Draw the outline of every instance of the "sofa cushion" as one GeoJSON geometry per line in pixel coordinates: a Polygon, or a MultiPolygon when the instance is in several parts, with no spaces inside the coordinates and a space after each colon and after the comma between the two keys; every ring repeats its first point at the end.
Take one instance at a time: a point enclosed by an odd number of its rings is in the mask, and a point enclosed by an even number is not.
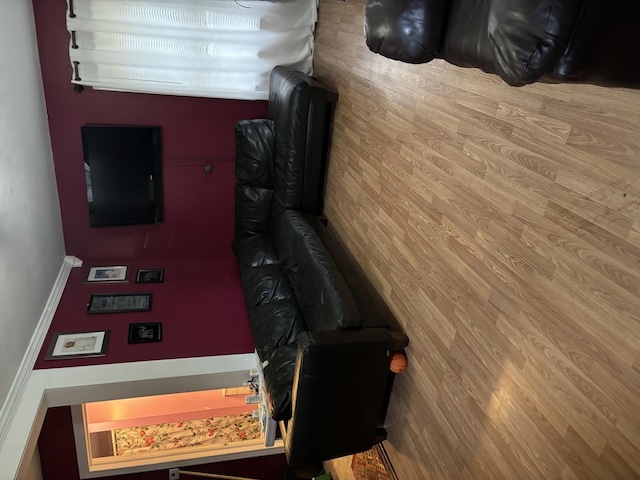
{"type": "Polygon", "coordinates": [[[301,216],[295,216],[289,213],[289,210],[277,210],[273,215],[271,226],[271,236],[283,271],[290,285],[295,285],[297,276],[298,264],[297,251],[305,235],[309,233],[308,222],[301,216]]]}
{"type": "Polygon", "coordinates": [[[370,50],[392,59],[410,63],[426,63],[438,56],[450,0],[370,0],[366,5],[364,26],[366,42],[370,50]]]}
{"type": "Polygon", "coordinates": [[[533,82],[552,70],[556,62],[565,50],[581,5],[584,0],[489,0],[485,1],[465,0],[452,0],[446,29],[442,55],[448,61],[457,65],[469,67],[478,67],[487,72],[499,74],[504,81],[511,85],[518,86],[533,82]]]}
{"type": "Polygon", "coordinates": [[[344,279],[314,230],[300,211],[286,210],[280,216],[279,227],[280,233],[274,236],[274,245],[281,261],[282,268],[290,283],[308,329],[312,331],[319,331],[361,327],[362,323],[357,308],[344,279]]]}
{"type": "Polygon", "coordinates": [[[263,373],[265,381],[263,386],[271,416],[277,421],[290,419],[292,409],[291,400],[297,353],[297,344],[291,344],[282,346],[276,347],[265,353],[267,358],[262,363],[263,373]]]}
{"type": "Polygon", "coordinates": [[[245,297],[245,302],[251,316],[253,307],[274,301],[292,298],[292,291],[284,275],[277,264],[263,265],[244,269],[241,273],[241,280],[245,297]]]}
{"type": "Polygon", "coordinates": [[[253,337],[259,357],[263,361],[268,360],[268,354],[276,347],[295,343],[300,333],[304,332],[306,328],[303,318],[294,299],[290,299],[278,300],[252,308],[250,316],[250,324],[253,337]]]}
{"type": "Polygon", "coordinates": [[[259,234],[251,236],[235,238],[232,243],[232,249],[237,259],[239,265],[241,269],[265,265],[275,264],[279,263],[271,238],[265,235],[259,234]]]}
{"type": "Polygon", "coordinates": [[[441,57],[458,66],[481,68],[484,72],[497,73],[488,40],[488,12],[491,6],[492,0],[477,2],[466,0],[451,0],[450,9],[444,31],[441,48],[441,57]]]}

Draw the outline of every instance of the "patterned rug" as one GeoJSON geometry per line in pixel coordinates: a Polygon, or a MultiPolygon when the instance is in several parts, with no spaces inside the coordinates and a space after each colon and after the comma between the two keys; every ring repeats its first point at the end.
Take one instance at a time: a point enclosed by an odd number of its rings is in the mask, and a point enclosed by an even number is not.
{"type": "Polygon", "coordinates": [[[251,412],[246,414],[227,416],[204,419],[117,429],[113,431],[116,445],[116,456],[131,455],[161,450],[207,445],[219,445],[224,446],[232,443],[261,438],[261,429],[258,421],[253,418],[251,412]]]}
{"type": "Polygon", "coordinates": [[[358,454],[354,454],[352,459],[351,468],[356,480],[398,480],[396,473],[382,444],[377,444],[370,450],[358,454]]]}

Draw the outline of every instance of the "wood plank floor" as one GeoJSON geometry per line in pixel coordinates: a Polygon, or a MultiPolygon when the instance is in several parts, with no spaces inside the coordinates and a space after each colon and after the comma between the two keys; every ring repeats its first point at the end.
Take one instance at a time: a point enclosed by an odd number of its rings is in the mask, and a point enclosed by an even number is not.
{"type": "Polygon", "coordinates": [[[416,66],[395,62],[370,53],[362,35],[363,2],[321,1],[315,57],[316,77],[340,93],[334,128],[325,214],[398,318],[410,338],[408,371],[398,377],[388,416],[388,452],[401,479],[640,479],[640,92],[583,85],[533,85],[522,88],[507,87],[498,77],[436,61],[416,66]]]}

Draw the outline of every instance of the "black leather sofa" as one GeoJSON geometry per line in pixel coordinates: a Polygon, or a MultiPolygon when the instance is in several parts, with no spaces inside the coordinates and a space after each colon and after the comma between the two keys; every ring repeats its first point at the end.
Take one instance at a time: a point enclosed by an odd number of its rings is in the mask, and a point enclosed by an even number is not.
{"type": "Polygon", "coordinates": [[[409,63],[426,63],[435,58],[442,58],[458,66],[479,68],[486,72],[498,74],[508,85],[519,86],[540,80],[550,82],[569,81],[638,88],[640,84],[640,43],[637,32],[640,21],[640,2],[629,0],[368,0],[365,14],[365,36],[368,47],[374,52],[393,59],[409,63]]]}
{"type": "Polygon", "coordinates": [[[236,126],[236,222],[233,249],[241,269],[241,278],[253,336],[264,374],[264,390],[272,417],[280,422],[289,467],[296,469],[312,469],[321,461],[368,449],[385,438],[383,422],[393,377],[389,369],[391,352],[401,350],[409,343],[406,335],[391,330],[383,319],[361,315],[345,281],[314,228],[322,202],[322,190],[333,104],[337,97],[308,76],[277,66],[271,76],[268,119],[240,121],[236,126]]]}

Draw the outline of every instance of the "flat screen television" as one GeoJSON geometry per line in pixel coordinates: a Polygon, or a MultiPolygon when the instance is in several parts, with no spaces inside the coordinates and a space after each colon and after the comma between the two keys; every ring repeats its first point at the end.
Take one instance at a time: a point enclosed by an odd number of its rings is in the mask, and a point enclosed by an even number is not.
{"type": "Polygon", "coordinates": [[[91,227],[100,227],[156,223],[162,221],[162,174],[161,129],[155,126],[86,125],[81,127],[85,174],[89,207],[90,223],[91,227]]]}

